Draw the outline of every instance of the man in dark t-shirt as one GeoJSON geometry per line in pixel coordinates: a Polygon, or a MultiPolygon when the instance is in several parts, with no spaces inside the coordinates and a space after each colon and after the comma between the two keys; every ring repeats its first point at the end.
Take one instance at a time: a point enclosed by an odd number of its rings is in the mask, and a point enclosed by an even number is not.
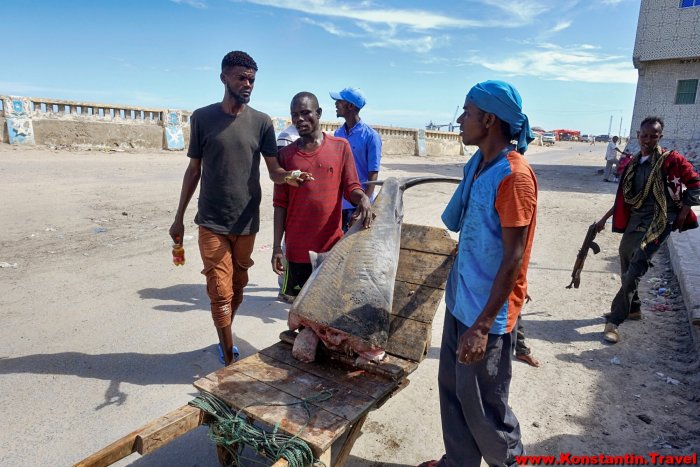
{"type": "Polygon", "coordinates": [[[207,280],[207,293],[210,297],[212,317],[218,334],[220,358],[226,366],[237,359],[238,352],[233,343],[231,324],[236,311],[243,300],[243,290],[249,280],[247,270],[254,264],[251,258],[256,234],[259,230],[259,207],[261,199],[259,164],[262,154],[273,183],[298,186],[311,177],[309,173],[297,171],[286,171],[278,163],[274,129],[269,116],[248,106],[258,68],[254,60],[246,52],[232,51],[222,59],[220,79],[225,89],[223,101],[198,109],[192,114],[190,142],[187,156],[191,159],[184,176],[177,212],[169,233],[175,243],[181,243],[184,236],[184,213],[201,179],[200,193],[195,221],[199,226],[199,246],[204,266],[203,272],[207,280]]]}

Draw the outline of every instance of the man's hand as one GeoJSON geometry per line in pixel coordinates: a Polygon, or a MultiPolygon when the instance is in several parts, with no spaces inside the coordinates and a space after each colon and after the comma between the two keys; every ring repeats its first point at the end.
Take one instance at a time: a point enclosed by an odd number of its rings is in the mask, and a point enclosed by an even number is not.
{"type": "Polygon", "coordinates": [[[184,225],[182,221],[178,221],[174,221],[169,230],[169,234],[171,237],[174,243],[181,244],[184,237],[184,225]]]}
{"type": "Polygon", "coordinates": [[[605,226],[607,219],[604,218],[604,219],[599,220],[596,224],[596,233],[599,233],[605,229],[605,226]]]}
{"type": "Polygon", "coordinates": [[[281,247],[273,247],[273,252],[271,262],[273,271],[278,275],[283,275],[285,271],[284,264],[284,255],[281,247]]]}
{"type": "Polygon", "coordinates": [[[289,175],[285,176],[284,181],[288,184],[295,187],[298,187],[306,181],[314,180],[312,174],[307,172],[303,172],[299,170],[294,170],[289,172],[289,175]]]}
{"type": "Polygon", "coordinates": [[[459,339],[457,354],[457,358],[460,363],[467,364],[473,363],[482,360],[485,354],[488,338],[488,332],[479,331],[475,326],[471,326],[459,339]]]}
{"type": "Polygon", "coordinates": [[[365,229],[370,228],[373,220],[373,215],[372,210],[371,203],[368,197],[360,189],[355,191],[362,193],[362,197],[359,203],[348,224],[348,227],[352,226],[356,221],[361,221],[363,226],[365,229]]]}
{"type": "Polygon", "coordinates": [[[689,206],[683,205],[676,218],[672,227],[672,231],[676,230],[680,232],[684,224],[689,213],[691,208],[689,206]]]}

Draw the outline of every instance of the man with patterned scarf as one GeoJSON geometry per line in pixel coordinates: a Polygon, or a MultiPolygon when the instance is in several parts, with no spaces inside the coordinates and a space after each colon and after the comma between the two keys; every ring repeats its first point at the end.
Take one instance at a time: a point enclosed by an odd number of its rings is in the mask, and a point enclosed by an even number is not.
{"type": "Polygon", "coordinates": [[[608,218],[613,216],[612,231],[623,234],[619,248],[621,267],[621,287],[613,300],[610,313],[606,314],[606,322],[603,339],[611,343],[617,343],[620,338],[618,326],[627,319],[641,320],[641,303],[638,293],[638,285],[641,278],[648,270],[652,258],[673,230],[683,231],[698,227],[698,221],[690,206],[700,205],[700,177],[692,165],[680,153],[662,148],[659,143],[663,135],[664,122],[660,117],[648,117],[643,120],[637,133],[640,150],[626,167],[621,177],[613,207],[597,222],[597,232],[602,231],[608,218]]]}

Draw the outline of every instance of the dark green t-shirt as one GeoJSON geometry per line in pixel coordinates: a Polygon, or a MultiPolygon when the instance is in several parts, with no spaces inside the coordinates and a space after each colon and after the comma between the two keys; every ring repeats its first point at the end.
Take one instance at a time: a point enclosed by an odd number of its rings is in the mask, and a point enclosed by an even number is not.
{"type": "Polygon", "coordinates": [[[274,129],[269,116],[248,106],[237,116],[232,116],[222,111],[220,102],[195,110],[190,119],[191,131],[188,157],[201,160],[201,181],[197,215],[194,222],[219,234],[247,235],[259,232],[259,208],[261,200],[260,171],[260,156],[277,157],[277,150],[274,129]]]}

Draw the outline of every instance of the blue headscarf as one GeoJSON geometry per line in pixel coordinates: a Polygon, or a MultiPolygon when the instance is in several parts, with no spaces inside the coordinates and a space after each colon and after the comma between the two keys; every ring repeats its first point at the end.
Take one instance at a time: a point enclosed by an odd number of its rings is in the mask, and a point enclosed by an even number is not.
{"type": "Polygon", "coordinates": [[[535,138],[530,128],[528,117],[522,111],[522,103],[520,94],[513,86],[503,81],[490,80],[476,84],[467,95],[467,99],[483,111],[494,114],[501,120],[509,124],[512,138],[517,140],[517,149],[521,154],[525,154],[528,144],[535,138]]]}

